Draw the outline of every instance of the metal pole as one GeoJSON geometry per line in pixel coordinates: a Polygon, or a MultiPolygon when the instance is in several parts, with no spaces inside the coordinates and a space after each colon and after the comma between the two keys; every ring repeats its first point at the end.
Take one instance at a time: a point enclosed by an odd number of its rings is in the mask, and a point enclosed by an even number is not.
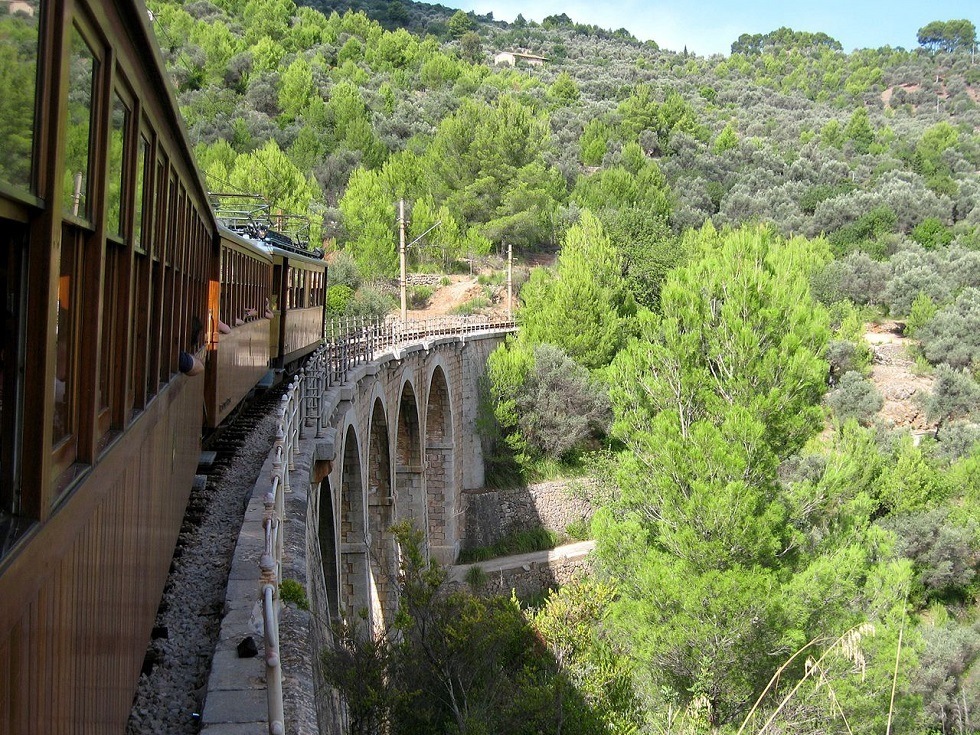
{"type": "Polygon", "coordinates": [[[508,255],[507,278],[507,288],[508,297],[507,315],[509,321],[513,318],[512,311],[513,307],[512,288],[512,244],[508,243],[508,255]]]}
{"type": "Polygon", "coordinates": [[[399,245],[400,267],[400,287],[401,309],[401,319],[403,323],[407,320],[407,269],[404,200],[400,198],[399,203],[399,245]]]}

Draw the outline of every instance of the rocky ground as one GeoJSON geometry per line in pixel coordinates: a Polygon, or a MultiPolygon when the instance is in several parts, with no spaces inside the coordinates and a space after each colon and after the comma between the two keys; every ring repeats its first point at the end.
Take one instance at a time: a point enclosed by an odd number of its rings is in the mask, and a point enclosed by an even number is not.
{"type": "Polygon", "coordinates": [[[935,429],[935,424],[927,422],[918,398],[932,390],[933,380],[931,376],[915,374],[915,361],[909,355],[910,340],[902,335],[902,325],[892,320],[878,324],[868,324],[865,338],[873,352],[872,372],[870,378],[884,398],[884,405],[878,415],[886,426],[893,428],[907,428],[917,434],[935,429]]]}
{"type": "Polygon", "coordinates": [[[209,475],[206,489],[193,493],[181,532],[165,591],[128,723],[126,735],[194,735],[200,731],[200,719],[213,653],[219,632],[231,560],[247,502],[262,466],[273,444],[278,417],[278,401],[268,401],[254,428],[225,466],[209,475]]]}

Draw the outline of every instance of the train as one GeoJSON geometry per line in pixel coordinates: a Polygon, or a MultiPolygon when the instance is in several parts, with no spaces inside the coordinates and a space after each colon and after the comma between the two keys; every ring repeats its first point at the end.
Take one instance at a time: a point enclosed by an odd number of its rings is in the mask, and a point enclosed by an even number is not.
{"type": "Polygon", "coordinates": [[[0,121],[0,279],[3,310],[0,332],[0,735],[123,732],[199,459],[203,433],[218,426],[256,386],[272,383],[322,340],[327,271],[322,255],[283,233],[276,214],[246,224],[219,218],[197,167],[145,5],[129,0],[0,0],[0,84],[8,94],[0,121]]]}

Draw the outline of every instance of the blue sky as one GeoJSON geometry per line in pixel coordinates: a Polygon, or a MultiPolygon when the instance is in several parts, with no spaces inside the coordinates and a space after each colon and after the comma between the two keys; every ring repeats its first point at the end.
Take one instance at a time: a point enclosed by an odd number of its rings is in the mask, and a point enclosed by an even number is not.
{"type": "Polygon", "coordinates": [[[785,25],[799,31],[823,32],[838,40],[846,51],[884,46],[915,48],[917,30],[933,20],[967,19],[980,26],[980,3],[976,0],[811,0],[803,3],[792,0],[622,0],[545,0],[528,2],[524,0],[441,0],[445,5],[483,14],[493,11],[495,20],[513,21],[520,12],[528,20],[541,21],[544,17],[565,12],[575,22],[592,24],[611,29],[625,28],[641,40],[653,39],[663,48],[680,51],[685,47],[697,54],[730,53],[730,45],[743,33],[766,33],[785,25]]]}

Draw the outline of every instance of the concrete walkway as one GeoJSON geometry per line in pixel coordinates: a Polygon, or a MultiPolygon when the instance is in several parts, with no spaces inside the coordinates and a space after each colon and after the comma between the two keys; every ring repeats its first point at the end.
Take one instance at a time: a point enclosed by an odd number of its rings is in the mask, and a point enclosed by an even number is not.
{"type": "Polygon", "coordinates": [[[496,558],[484,561],[450,567],[448,578],[449,583],[463,584],[469,571],[474,567],[479,567],[490,577],[499,577],[504,588],[509,583],[513,584],[515,579],[505,579],[522,573],[532,573],[536,570],[547,569],[559,573],[558,577],[566,577],[559,570],[578,569],[595,547],[595,542],[590,540],[573,543],[546,550],[496,558]]]}

